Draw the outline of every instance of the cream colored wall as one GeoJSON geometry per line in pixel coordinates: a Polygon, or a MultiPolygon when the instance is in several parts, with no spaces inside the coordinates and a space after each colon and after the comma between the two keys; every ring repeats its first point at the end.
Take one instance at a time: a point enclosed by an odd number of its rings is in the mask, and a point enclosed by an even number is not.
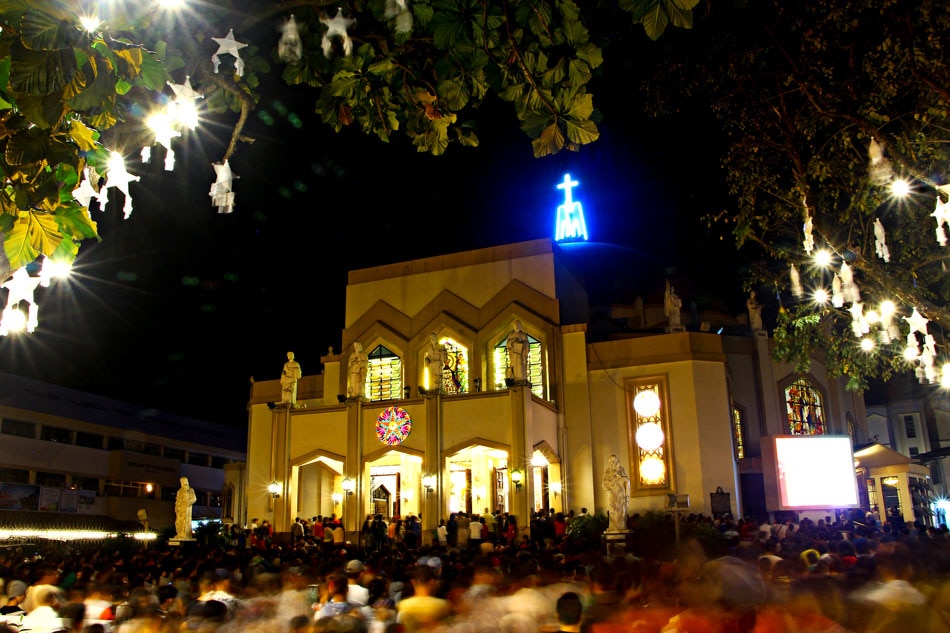
{"type": "Polygon", "coordinates": [[[493,261],[460,268],[438,269],[402,277],[388,278],[348,285],[346,291],[346,306],[345,327],[349,327],[378,301],[384,301],[407,315],[415,315],[445,289],[476,306],[481,306],[485,304],[512,280],[518,280],[550,297],[555,297],[555,286],[553,252],[510,260],[493,261]]]}
{"type": "Polygon", "coordinates": [[[334,407],[327,410],[310,410],[306,413],[294,413],[291,418],[290,449],[291,461],[296,464],[312,453],[317,444],[322,451],[341,456],[346,455],[346,440],[347,418],[346,408],[334,407]]]}
{"type": "Polygon", "coordinates": [[[483,393],[470,398],[460,397],[445,400],[443,408],[443,448],[448,449],[469,441],[475,437],[505,445],[511,445],[510,404],[508,391],[503,392],[483,393]]]}
{"type": "Polygon", "coordinates": [[[266,405],[252,405],[249,410],[249,422],[248,427],[246,491],[248,521],[254,518],[273,520],[273,513],[270,507],[270,496],[266,489],[273,477],[271,470],[271,437],[273,429],[273,413],[266,405]]]}
{"type": "Polygon", "coordinates": [[[564,469],[562,475],[564,481],[563,504],[566,510],[574,509],[579,512],[582,507],[592,509],[595,505],[595,488],[593,464],[591,399],[587,357],[586,328],[581,326],[570,326],[562,330],[562,368],[564,379],[561,396],[562,412],[570,412],[570,416],[561,413],[561,431],[559,436],[558,449],[564,469]]]}

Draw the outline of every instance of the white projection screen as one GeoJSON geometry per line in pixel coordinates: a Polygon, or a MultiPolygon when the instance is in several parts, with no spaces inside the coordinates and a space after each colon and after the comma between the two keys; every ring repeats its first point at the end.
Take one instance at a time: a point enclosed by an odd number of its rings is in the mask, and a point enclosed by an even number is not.
{"type": "Polygon", "coordinates": [[[766,436],[761,441],[762,461],[767,511],[827,510],[860,507],[851,438],[847,436],[788,436],[766,436]]]}

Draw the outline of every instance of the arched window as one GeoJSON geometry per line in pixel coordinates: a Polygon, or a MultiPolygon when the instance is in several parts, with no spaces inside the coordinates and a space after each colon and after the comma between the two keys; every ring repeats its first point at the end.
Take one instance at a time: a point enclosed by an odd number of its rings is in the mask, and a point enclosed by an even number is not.
{"type": "MultiPolygon", "coordinates": [[[[545,398],[543,351],[541,342],[529,334],[527,334],[529,345],[527,364],[527,379],[530,384],[532,393],[540,398],[545,398]]],[[[506,370],[509,365],[509,361],[506,341],[504,337],[495,347],[493,352],[494,374],[494,381],[495,389],[505,389],[506,370]]]]}
{"type": "Polygon", "coordinates": [[[402,361],[400,357],[382,345],[378,345],[369,355],[366,377],[366,382],[364,386],[364,397],[372,401],[402,398],[402,361]]]}
{"type": "Polygon", "coordinates": [[[800,377],[785,388],[784,392],[786,405],[788,428],[788,433],[792,435],[826,435],[826,426],[825,413],[821,393],[804,377],[800,377]]]}

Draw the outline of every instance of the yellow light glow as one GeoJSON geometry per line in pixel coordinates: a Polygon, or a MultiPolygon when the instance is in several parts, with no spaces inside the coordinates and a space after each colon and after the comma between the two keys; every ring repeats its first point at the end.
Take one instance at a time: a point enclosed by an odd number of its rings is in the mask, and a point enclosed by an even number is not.
{"type": "MultiPolygon", "coordinates": [[[[87,530],[65,530],[25,528],[23,529],[0,529],[0,540],[20,538],[43,538],[62,541],[87,540],[98,540],[116,538],[121,534],[114,532],[87,530]]],[[[157,535],[151,532],[141,532],[131,535],[138,540],[154,540],[157,535]]]]}
{"type": "Polygon", "coordinates": [[[860,344],[863,351],[867,352],[871,352],[875,347],[875,343],[872,339],[868,338],[863,338],[860,344]]]}
{"type": "Polygon", "coordinates": [[[950,363],[945,363],[941,369],[941,386],[946,389],[950,389],[950,363]]]}
{"type": "Polygon", "coordinates": [[[896,306],[894,302],[890,300],[883,300],[880,305],[880,311],[883,317],[886,318],[892,316],[896,311],[896,306]]]}
{"type": "Polygon", "coordinates": [[[823,305],[827,304],[829,302],[830,298],[829,294],[827,290],[823,288],[819,288],[813,292],[813,299],[816,304],[823,305]]]}
{"type": "Polygon", "coordinates": [[[562,491],[562,484],[559,482],[549,482],[549,490],[555,494],[560,494],[562,491]]]}
{"type": "Polygon", "coordinates": [[[919,355],[918,349],[912,346],[907,346],[903,353],[905,360],[912,361],[917,359],[919,355]]]}
{"type": "Polygon", "coordinates": [[[544,467],[550,465],[547,459],[542,453],[536,453],[532,456],[531,465],[537,467],[544,467]]]}
{"type": "Polygon", "coordinates": [[[880,315],[877,311],[873,310],[869,310],[864,315],[866,320],[869,324],[873,324],[880,321],[880,315]]]}
{"type": "Polygon", "coordinates": [[[639,474],[642,481],[646,484],[659,484],[664,482],[665,478],[665,465],[662,459],[655,456],[649,456],[640,462],[639,474]]]}

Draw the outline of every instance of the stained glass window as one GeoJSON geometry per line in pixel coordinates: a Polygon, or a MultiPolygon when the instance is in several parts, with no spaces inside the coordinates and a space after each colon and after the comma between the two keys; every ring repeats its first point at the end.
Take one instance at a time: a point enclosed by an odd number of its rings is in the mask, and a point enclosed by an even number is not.
{"type": "Polygon", "coordinates": [[[400,357],[382,345],[378,345],[369,355],[367,369],[366,380],[363,396],[372,401],[402,398],[402,361],[400,357]]]}
{"type": "MultiPolygon", "coordinates": [[[[527,365],[527,378],[530,384],[532,393],[540,398],[545,398],[543,349],[540,341],[528,334],[529,346],[527,365]]],[[[494,350],[493,360],[495,373],[494,378],[495,389],[506,389],[505,377],[509,362],[506,339],[502,339],[494,350]]]]}
{"type": "Polygon", "coordinates": [[[737,459],[745,459],[744,450],[744,411],[736,406],[733,410],[733,433],[737,459]]]}
{"type": "Polygon", "coordinates": [[[443,370],[441,386],[442,392],[448,394],[458,394],[468,391],[468,349],[453,339],[444,336],[439,341],[446,349],[448,360],[443,370]]]}
{"type": "Polygon", "coordinates": [[[826,435],[825,415],[820,392],[805,377],[800,377],[785,388],[785,396],[789,434],[794,435],[826,435]]]}

